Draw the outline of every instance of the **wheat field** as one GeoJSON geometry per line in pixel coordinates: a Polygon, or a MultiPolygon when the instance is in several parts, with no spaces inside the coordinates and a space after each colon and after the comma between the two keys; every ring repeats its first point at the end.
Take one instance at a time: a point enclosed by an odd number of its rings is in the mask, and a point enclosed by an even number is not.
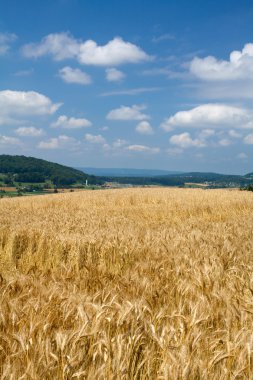
{"type": "Polygon", "coordinates": [[[117,190],[91,191],[0,200],[0,378],[8,380],[25,379],[137,379],[253,379],[253,194],[249,192],[221,190],[145,188],[117,190]]]}

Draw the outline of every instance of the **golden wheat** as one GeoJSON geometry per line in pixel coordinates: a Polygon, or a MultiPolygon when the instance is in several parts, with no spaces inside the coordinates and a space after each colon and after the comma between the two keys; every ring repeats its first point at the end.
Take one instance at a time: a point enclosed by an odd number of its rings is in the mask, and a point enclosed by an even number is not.
{"type": "Polygon", "coordinates": [[[180,379],[253,379],[253,194],[247,192],[218,190],[152,189],[94,191],[0,200],[0,373],[1,379],[180,379]]]}

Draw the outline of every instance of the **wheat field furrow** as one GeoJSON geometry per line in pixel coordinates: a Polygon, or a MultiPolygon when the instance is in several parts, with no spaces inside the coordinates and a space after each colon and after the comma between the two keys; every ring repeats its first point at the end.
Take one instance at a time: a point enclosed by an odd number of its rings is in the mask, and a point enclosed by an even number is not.
{"type": "Polygon", "coordinates": [[[7,379],[160,379],[194,379],[220,380],[253,378],[253,198],[250,192],[219,190],[155,188],[92,191],[0,200],[0,379],[7,379]]]}

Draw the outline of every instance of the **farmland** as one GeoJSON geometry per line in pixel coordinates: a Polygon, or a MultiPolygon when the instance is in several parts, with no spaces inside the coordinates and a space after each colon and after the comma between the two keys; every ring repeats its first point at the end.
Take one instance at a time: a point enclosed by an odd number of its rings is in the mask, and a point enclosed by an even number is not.
{"type": "Polygon", "coordinates": [[[39,196],[0,199],[0,379],[216,379],[249,379],[253,377],[253,255],[253,194],[245,191],[162,188],[101,190],[39,196]]]}

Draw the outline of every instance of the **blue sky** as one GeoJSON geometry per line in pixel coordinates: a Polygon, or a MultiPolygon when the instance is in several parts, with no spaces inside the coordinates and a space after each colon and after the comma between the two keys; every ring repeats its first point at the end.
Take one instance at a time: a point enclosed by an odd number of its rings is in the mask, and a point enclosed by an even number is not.
{"type": "Polygon", "coordinates": [[[253,170],[253,2],[245,0],[166,1],[134,0],[127,1],[69,0],[0,0],[0,154],[22,154],[38,157],[73,166],[144,168],[191,171],[211,171],[243,174],[253,170]]]}

